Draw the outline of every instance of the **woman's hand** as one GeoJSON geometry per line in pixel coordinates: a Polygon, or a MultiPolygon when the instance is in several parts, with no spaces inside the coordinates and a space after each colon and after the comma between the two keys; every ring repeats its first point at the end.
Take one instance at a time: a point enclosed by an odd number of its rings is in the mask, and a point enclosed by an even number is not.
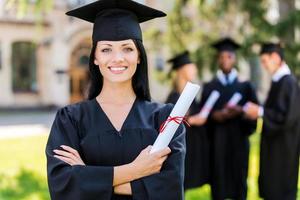
{"type": "Polygon", "coordinates": [[[242,107],[237,105],[238,106],[226,106],[228,118],[231,119],[243,114],[243,109],[242,107]]]}
{"type": "Polygon", "coordinates": [[[115,194],[124,195],[132,195],[132,191],[130,183],[124,183],[126,184],[119,185],[114,187],[114,192],[115,194]]]}
{"type": "Polygon", "coordinates": [[[188,122],[190,125],[201,126],[205,124],[207,120],[207,119],[202,117],[198,114],[191,116],[188,118],[188,122]]]}
{"type": "Polygon", "coordinates": [[[212,112],[212,117],[215,121],[220,122],[225,122],[223,121],[227,120],[228,116],[227,115],[227,110],[225,109],[221,109],[223,110],[219,110],[212,112]]]}
{"type": "Polygon", "coordinates": [[[85,164],[82,160],[78,152],[74,149],[70,147],[65,145],[61,145],[61,148],[64,150],[58,150],[56,149],[52,151],[57,155],[55,155],[53,156],[67,163],[72,166],[75,165],[85,165],[85,164]]]}
{"type": "Polygon", "coordinates": [[[172,153],[171,152],[171,150],[168,146],[164,149],[154,153],[149,154],[152,147],[153,146],[148,146],[148,147],[141,151],[140,153],[132,163],[131,163],[135,170],[133,170],[137,173],[137,177],[139,178],[151,175],[157,173],[159,173],[164,162],[167,158],[168,154],[172,153]]]}

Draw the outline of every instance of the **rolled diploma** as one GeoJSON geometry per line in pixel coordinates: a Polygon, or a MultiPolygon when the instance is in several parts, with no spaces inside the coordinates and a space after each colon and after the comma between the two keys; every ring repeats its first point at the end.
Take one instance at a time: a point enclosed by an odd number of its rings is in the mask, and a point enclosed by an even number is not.
{"type": "Polygon", "coordinates": [[[210,95],[209,97],[202,108],[199,114],[202,118],[207,118],[210,112],[215,104],[219,98],[220,97],[220,93],[218,91],[214,90],[213,90],[210,95]]]}
{"type": "MultiPolygon", "coordinates": [[[[201,86],[188,82],[185,87],[174,107],[170,114],[171,117],[177,117],[175,116],[184,117],[193,101],[197,94],[201,86]]],[[[168,146],[174,135],[179,126],[179,124],[173,121],[169,121],[171,122],[167,123],[165,129],[160,133],[155,141],[151,150],[150,153],[153,153],[160,150],[165,148],[168,146]]]]}
{"type": "Polygon", "coordinates": [[[242,98],[242,95],[238,92],[234,93],[234,94],[228,102],[228,104],[227,105],[231,107],[234,106],[236,106],[242,98]]]}

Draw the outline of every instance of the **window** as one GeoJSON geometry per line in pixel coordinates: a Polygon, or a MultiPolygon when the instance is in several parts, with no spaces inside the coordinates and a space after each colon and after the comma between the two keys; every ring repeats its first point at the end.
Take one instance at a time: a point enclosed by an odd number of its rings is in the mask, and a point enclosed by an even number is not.
{"type": "Polygon", "coordinates": [[[30,42],[14,42],[12,48],[12,71],[13,91],[16,92],[37,92],[36,61],[36,46],[34,43],[30,42]]]}

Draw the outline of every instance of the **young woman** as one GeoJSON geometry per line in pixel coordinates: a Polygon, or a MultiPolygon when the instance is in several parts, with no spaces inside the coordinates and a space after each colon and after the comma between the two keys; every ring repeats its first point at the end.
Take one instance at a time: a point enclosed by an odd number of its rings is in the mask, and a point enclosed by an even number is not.
{"type": "MultiPolygon", "coordinates": [[[[193,101],[193,102],[187,114],[190,127],[186,127],[186,147],[185,170],[184,190],[195,188],[199,187],[209,182],[209,147],[208,134],[203,125],[205,124],[206,120],[203,118],[196,117],[201,108],[198,101],[193,101]]],[[[188,50],[184,52],[176,55],[171,59],[167,61],[172,64],[171,73],[173,70],[176,74],[174,80],[173,89],[170,93],[165,103],[171,103],[175,104],[179,97],[184,87],[188,81],[192,82],[197,79],[197,66],[191,61],[188,50]]]]}
{"type": "Polygon", "coordinates": [[[156,153],[150,154],[151,147],[159,133],[159,127],[167,118],[173,106],[155,103],[150,101],[146,54],[142,42],[142,35],[139,23],[158,17],[166,16],[163,12],[153,9],[130,0],[100,0],[69,12],[68,15],[77,17],[94,23],[93,36],[93,47],[91,52],[89,69],[91,74],[91,84],[88,100],[62,108],[58,111],[52,127],[46,148],[49,190],[52,200],[85,199],[89,200],[98,199],[104,200],[138,199],[144,200],[151,199],[183,199],[183,183],[185,147],[185,134],[184,125],[180,126],[168,147],[156,153]]]}

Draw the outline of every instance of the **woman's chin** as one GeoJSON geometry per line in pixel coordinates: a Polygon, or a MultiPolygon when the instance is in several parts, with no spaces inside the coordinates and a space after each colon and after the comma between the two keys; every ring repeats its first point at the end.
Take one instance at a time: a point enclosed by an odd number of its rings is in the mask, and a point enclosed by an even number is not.
{"type": "Polygon", "coordinates": [[[111,77],[108,79],[106,79],[107,81],[113,84],[119,84],[124,83],[122,84],[126,83],[131,82],[132,78],[130,77],[131,78],[125,77],[117,77],[111,78],[111,77]]]}

